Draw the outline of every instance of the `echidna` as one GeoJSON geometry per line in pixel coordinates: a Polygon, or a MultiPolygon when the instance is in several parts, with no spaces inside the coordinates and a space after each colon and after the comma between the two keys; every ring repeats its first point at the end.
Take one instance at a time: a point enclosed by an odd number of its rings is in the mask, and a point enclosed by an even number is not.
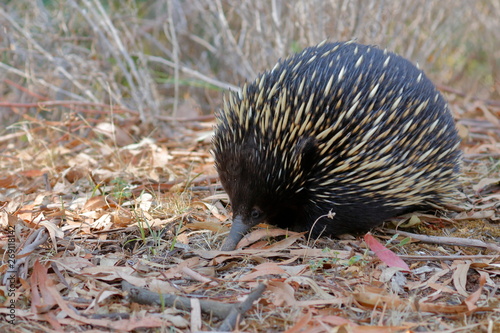
{"type": "Polygon", "coordinates": [[[244,85],[240,92],[230,92],[225,99],[223,109],[217,113],[218,122],[213,140],[213,154],[221,182],[230,199],[233,212],[233,224],[222,250],[233,250],[250,227],[262,222],[297,231],[309,231],[313,237],[364,232],[390,218],[435,203],[444,203],[454,191],[460,156],[458,135],[446,102],[423,72],[407,60],[393,53],[352,42],[324,43],[308,48],[278,63],[272,70],[264,72],[251,83],[244,85]]]}

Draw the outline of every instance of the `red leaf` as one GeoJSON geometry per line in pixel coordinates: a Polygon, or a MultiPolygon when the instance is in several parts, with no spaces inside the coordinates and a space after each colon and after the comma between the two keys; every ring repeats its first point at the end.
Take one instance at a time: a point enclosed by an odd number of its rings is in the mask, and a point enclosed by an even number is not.
{"type": "Polygon", "coordinates": [[[390,267],[397,267],[403,269],[403,271],[409,272],[410,270],[409,266],[400,258],[393,252],[388,249],[377,240],[368,232],[364,237],[365,242],[366,242],[371,250],[375,253],[377,257],[390,267]]]}

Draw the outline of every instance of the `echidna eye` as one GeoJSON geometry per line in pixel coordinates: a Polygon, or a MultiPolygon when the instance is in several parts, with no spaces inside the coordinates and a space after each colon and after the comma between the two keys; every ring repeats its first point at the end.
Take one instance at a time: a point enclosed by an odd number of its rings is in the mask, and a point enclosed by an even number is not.
{"type": "Polygon", "coordinates": [[[256,219],[260,218],[260,217],[262,213],[259,209],[255,208],[253,209],[252,209],[251,213],[251,217],[252,219],[256,219]]]}

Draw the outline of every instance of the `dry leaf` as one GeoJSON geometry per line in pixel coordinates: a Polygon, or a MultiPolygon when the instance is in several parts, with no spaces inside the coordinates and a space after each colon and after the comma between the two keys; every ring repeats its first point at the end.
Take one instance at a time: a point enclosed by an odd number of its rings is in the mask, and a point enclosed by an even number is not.
{"type": "Polygon", "coordinates": [[[265,263],[264,263],[254,267],[252,272],[246,275],[243,276],[238,280],[242,282],[254,280],[259,277],[269,275],[283,275],[288,276],[288,273],[280,267],[277,263],[271,262],[267,262],[265,263]]]}
{"type": "Polygon", "coordinates": [[[31,292],[31,311],[35,314],[41,313],[45,313],[51,309],[56,303],[47,288],[49,287],[49,281],[51,281],[47,273],[47,268],[42,265],[37,259],[33,267],[33,272],[30,278],[31,292]]]}
{"type": "Polygon", "coordinates": [[[467,278],[467,274],[471,264],[470,262],[466,262],[464,263],[460,263],[456,264],[455,269],[453,273],[453,279],[454,285],[458,293],[462,295],[463,296],[468,297],[469,295],[467,291],[466,290],[467,278]]]}
{"type": "Polygon", "coordinates": [[[294,294],[294,290],[288,283],[270,280],[268,283],[267,288],[271,293],[268,298],[274,305],[279,306],[291,306],[295,305],[296,301],[294,294]]]}
{"type": "Polygon", "coordinates": [[[486,282],[487,273],[483,272],[479,272],[480,276],[479,283],[479,288],[474,292],[469,295],[464,301],[469,311],[472,311],[478,308],[476,304],[480,297],[484,286],[486,282]]]}

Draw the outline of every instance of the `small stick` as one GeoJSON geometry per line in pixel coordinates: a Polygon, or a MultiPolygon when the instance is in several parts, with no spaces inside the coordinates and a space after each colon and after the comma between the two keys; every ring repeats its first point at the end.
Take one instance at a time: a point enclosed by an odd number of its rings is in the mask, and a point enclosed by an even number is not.
{"type": "Polygon", "coordinates": [[[260,283],[247,297],[244,301],[238,304],[233,304],[231,311],[219,328],[220,331],[233,331],[240,320],[243,316],[252,306],[254,301],[258,300],[266,288],[266,284],[260,283]]]}
{"type": "Polygon", "coordinates": [[[490,259],[494,259],[498,257],[498,255],[451,255],[433,256],[425,255],[421,256],[409,255],[398,255],[401,259],[408,260],[416,260],[420,261],[427,260],[431,261],[452,260],[469,260],[490,259]]]}
{"type": "Polygon", "coordinates": [[[482,241],[474,239],[469,239],[453,237],[448,237],[432,236],[415,234],[402,231],[388,230],[383,230],[386,232],[392,234],[399,234],[403,236],[410,237],[417,240],[427,243],[441,244],[448,245],[464,246],[485,248],[494,251],[500,252],[500,246],[492,243],[486,243],[482,241]]]}

